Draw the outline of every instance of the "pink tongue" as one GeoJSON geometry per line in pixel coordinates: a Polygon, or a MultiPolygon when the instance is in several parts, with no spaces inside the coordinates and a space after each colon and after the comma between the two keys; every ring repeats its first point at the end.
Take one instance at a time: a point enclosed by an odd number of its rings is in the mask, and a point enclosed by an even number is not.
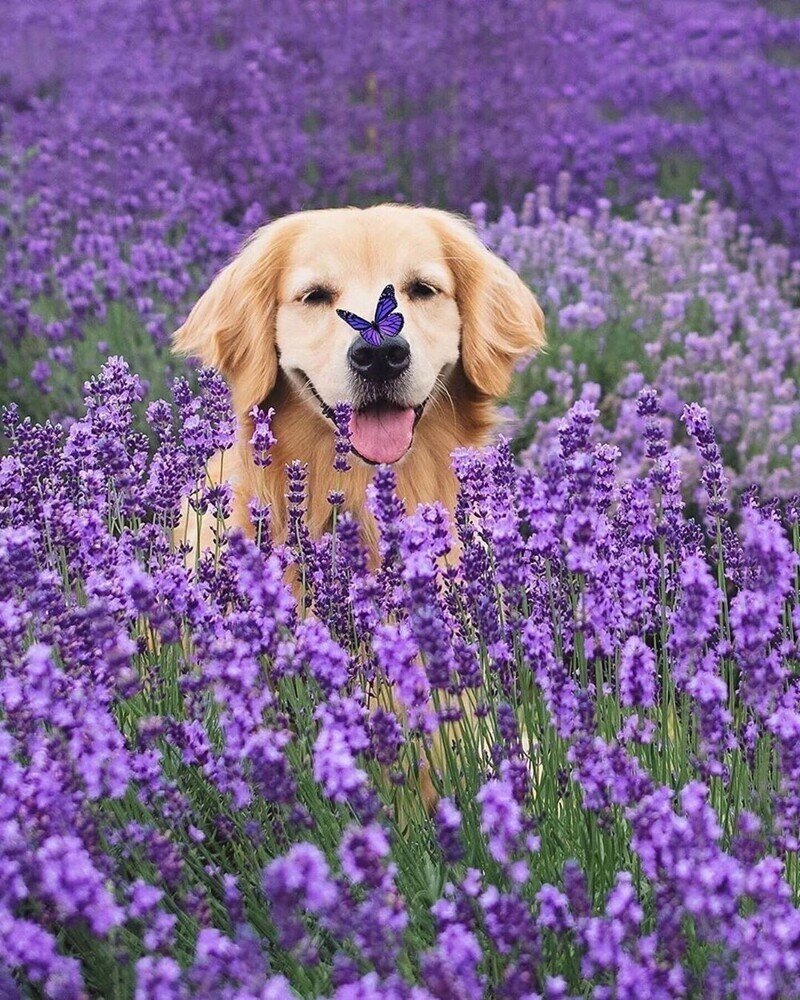
{"type": "Polygon", "coordinates": [[[415,414],[412,408],[402,409],[387,408],[378,410],[371,409],[353,413],[350,421],[351,443],[354,449],[364,458],[372,462],[388,464],[395,462],[402,458],[411,446],[414,426],[415,414]]]}

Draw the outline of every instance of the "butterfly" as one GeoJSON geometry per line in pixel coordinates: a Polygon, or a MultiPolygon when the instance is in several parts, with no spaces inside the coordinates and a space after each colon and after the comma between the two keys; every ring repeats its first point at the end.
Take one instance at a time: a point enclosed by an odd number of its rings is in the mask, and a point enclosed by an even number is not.
{"type": "Polygon", "coordinates": [[[404,320],[402,314],[395,312],[397,304],[393,285],[389,284],[384,288],[379,297],[374,320],[370,322],[347,310],[337,309],[336,312],[373,347],[379,346],[384,338],[397,336],[403,328],[404,320]]]}

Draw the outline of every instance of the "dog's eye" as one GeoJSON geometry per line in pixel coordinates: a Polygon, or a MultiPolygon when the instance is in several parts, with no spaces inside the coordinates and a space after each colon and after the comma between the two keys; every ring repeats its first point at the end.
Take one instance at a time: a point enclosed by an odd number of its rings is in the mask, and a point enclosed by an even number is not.
{"type": "Polygon", "coordinates": [[[407,294],[412,300],[417,299],[427,299],[431,298],[437,294],[439,290],[434,286],[426,282],[419,280],[415,280],[408,285],[407,290],[407,294]]]}
{"type": "Polygon", "coordinates": [[[332,290],[323,286],[319,286],[308,290],[301,298],[301,303],[312,305],[328,304],[332,303],[334,296],[332,290]]]}

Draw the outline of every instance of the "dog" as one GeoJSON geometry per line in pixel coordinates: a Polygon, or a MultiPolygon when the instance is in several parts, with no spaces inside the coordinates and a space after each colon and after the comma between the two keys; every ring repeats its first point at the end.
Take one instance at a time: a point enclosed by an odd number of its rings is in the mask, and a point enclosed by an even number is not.
{"type": "MultiPolygon", "coordinates": [[[[307,524],[317,537],[332,525],[331,490],[344,491],[344,507],[358,519],[374,564],[378,558],[377,530],[366,508],[367,487],[378,464],[393,465],[398,493],[409,511],[422,502],[439,501],[453,510],[458,489],[450,457],[454,448],[484,445],[495,420],[494,403],[509,387],[515,362],[544,345],[544,316],[534,296],[517,274],[484,246],[467,219],[438,209],[381,203],[365,209],[353,207],[297,212],[260,228],[212,282],[173,337],[175,349],[219,370],[229,384],[239,432],[233,453],[210,463],[208,482],[228,481],[233,489],[232,525],[253,534],[247,506],[252,497],[271,506],[271,529],[276,542],[285,540],[287,521],[287,463],[297,460],[308,464],[307,524]],[[277,440],[268,467],[256,463],[251,443],[254,407],[274,409],[272,431],[277,440]],[[335,442],[334,408],[339,401],[350,404],[351,469],[344,475],[334,470],[335,442]],[[369,321],[388,300],[394,322],[385,338],[372,328],[358,333],[348,319],[369,321]]],[[[421,760],[413,782],[428,814],[439,798],[431,770],[441,767],[445,736],[438,730],[427,760],[421,760]]],[[[194,515],[186,503],[176,539],[197,539],[202,549],[215,545],[213,526],[194,515]]],[[[458,736],[451,724],[448,739],[458,736]]]]}
{"type": "MultiPolygon", "coordinates": [[[[174,335],[175,350],[216,368],[229,383],[240,435],[231,455],[209,472],[211,479],[225,478],[233,486],[232,524],[252,533],[247,507],[251,497],[271,506],[273,535],[280,541],[286,533],[286,464],[297,459],[308,465],[308,525],[315,537],[330,527],[331,507],[327,498],[332,489],[345,490],[345,507],[360,520],[371,552],[377,552],[376,532],[365,507],[366,488],[378,463],[395,467],[398,493],[410,511],[421,502],[441,501],[452,510],[456,499],[456,482],[449,459],[454,448],[483,445],[495,421],[494,402],[508,390],[515,362],[544,345],[544,316],[532,292],[512,269],[484,246],[469,221],[457,214],[431,208],[387,203],[366,208],[348,207],[297,212],[260,227],[213,280],[174,335]],[[373,345],[344,320],[337,310],[370,320],[382,291],[390,284],[402,319],[402,331],[373,345]],[[334,405],[343,400],[351,405],[351,470],[344,476],[334,473],[334,405]],[[251,444],[253,407],[274,408],[272,430],[277,439],[268,468],[255,464],[251,444]]],[[[208,526],[200,525],[201,547],[210,543],[208,526]]]]}

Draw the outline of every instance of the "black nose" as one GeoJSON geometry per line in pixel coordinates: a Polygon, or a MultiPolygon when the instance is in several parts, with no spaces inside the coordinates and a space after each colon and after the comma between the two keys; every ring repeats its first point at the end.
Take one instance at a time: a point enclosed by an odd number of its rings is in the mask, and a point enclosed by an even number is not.
{"type": "Polygon", "coordinates": [[[360,337],[351,344],[348,353],[348,359],[351,369],[364,379],[371,382],[386,382],[396,378],[406,371],[410,363],[410,347],[407,341],[399,335],[391,338],[385,338],[378,346],[372,346],[360,337]]]}

